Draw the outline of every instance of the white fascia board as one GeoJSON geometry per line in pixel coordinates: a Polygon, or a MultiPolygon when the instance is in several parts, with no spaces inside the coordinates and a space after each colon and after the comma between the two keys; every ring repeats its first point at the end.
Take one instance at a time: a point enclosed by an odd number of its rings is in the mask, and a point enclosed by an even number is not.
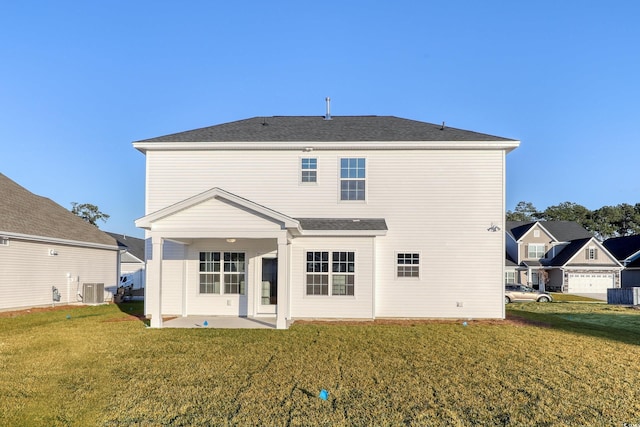
{"type": "Polygon", "coordinates": [[[520,145],[520,141],[514,140],[506,141],[381,141],[359,141],[325,142],[321,141],[301,142],[247,142],[243,141],[233,142],[134,142],[133,147],[145,154],[148,150],[157,151],[210,150],[241,150],[254,150],[259,151],[282,150],[304,151],[311,152],[315,150],[330,150],[334,151],[355,150],[423,150],[427,149],[436,150],[504,150],[508,153],[520,145]]]}
{"type": "Polygon", "coordinates": [[[0,236],[5,237],[10,239],[13,238],[21,240],[38,242],[82,247],[102,249],[119,251],[120,249],[118,246],[87,242],[64,239],[42,236],[28,235],[24,234],[0,231],[0,236]]]}
{"type": "Polygon", "coordinates": [[[180,211],[204,202],[213,198],[219,197],[274,219],[283,223],[286,228],[292,228],[297,229],[301,226],[298,221],[288,216],[243,198],[216,187],[211,189],[143,217],[135,220],[136,227],[148,230],[152,228],[152,223],[159,220],[172,215],[180,211]]]}

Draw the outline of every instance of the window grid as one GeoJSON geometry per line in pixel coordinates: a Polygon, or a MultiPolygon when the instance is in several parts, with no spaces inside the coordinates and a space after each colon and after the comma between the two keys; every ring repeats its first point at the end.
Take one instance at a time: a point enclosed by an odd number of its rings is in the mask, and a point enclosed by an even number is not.
{"type": "Polygon", "coordinates": [[[332,273],[332,295],[345,295],[354,296],[354,283],[355,261],[355,252],[333,252],[332,257],[332,273]]]}
{"type": "Polygon", "coordinates": [[[199,266],[200,276],[200,293],[212,294],[210,293],[219,294],[220,292],[220,252],[200,252],[200,262],[199,266]]]}
{"type": "Polygon", "coordinates": [[[340,158],[340,200],[365,200],[366,162],[365,158],[340,158]]]}
{"type": "Polygon", "coordinates": [[[0,246],[9,246],[9,238],[4,237],[0,237],[0,246]]]}
{"type": "Polygon", "coordinates": [[[199,276],[200,293],[207,294],[220,294],[223,287],[225,294],[234,294],[245,295],[245,279],[246,269],[245,254],[241,252],[200,252],[199,276]],[[224,286],[220,285],[224,282],[224,286]]]}
{"type": "Polygon", "coordinates": [[[306,277],[306,295],[345,296],[353,296],[355,287],[355,252],[349,252],[309,251],[307,254],[306,277]],[[329,272],[330,258],[331,260],[331,273],[329,272]]]}
{"type": "Polygon", "coordinates": [[[317,158],[301,158],[301,183],[317,183],[317,158]]]}
{"type": "Polygon", "coordinates": [[[307,295],[328,295],[329,269],[329,252],[316,251],[314,252],[307,252],[307,267],[306,265],[307,277],[306,283],[307,289],[307,295]]]}
{"type": "Polygon", "coordinates": [[[419,253],[397,253],[397,277],[419,277],[420,263],[420,257],[419,253]]]}
{"type": "Polygon", "coordinates": [[[532,258],[537,259],[544,258],[545,254],[545,248],[544,244],[529,244],[528,247],[528,258],[532,258]]]}

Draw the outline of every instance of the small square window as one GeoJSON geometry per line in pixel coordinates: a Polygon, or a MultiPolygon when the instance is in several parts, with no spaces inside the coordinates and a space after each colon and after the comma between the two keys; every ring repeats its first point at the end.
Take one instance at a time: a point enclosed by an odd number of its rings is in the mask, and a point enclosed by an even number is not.
{"type": "Polygon", "coordinates": [[[0,237],[0,246],[9,246],[9,239],[5,237],[0,237]]]}
{"type": "Polygon", "coordinates": [[[420,253],[397,253],[397,278],[410,277],[419,278],[420,266],[420,253]]]}

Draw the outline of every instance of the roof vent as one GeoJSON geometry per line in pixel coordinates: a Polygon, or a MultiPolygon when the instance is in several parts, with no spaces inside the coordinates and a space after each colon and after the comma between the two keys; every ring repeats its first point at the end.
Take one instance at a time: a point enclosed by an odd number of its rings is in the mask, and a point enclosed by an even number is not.
{"type": "Polygon", "coordinates": [[[444,130],[445,128],[445,123],[443,120],[440,130],[444,130]]]}
{"type": "Polygon", "coordinates": [[[330,97],[326,97],[325,99],[326,103],[326,114],[324,118],[326,120],[331,120],[330,107],[330,97]]]}

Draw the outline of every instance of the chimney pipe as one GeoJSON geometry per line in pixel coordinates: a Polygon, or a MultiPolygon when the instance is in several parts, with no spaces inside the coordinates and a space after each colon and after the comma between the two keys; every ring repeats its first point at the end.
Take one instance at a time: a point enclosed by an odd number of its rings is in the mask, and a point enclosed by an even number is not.
{"type": "Polygon", "coordinates": [[[331,120],[330,107],[330,97],[326,97],[325,99],[326,103],[326,111],[325,120],[331,120]]]}

